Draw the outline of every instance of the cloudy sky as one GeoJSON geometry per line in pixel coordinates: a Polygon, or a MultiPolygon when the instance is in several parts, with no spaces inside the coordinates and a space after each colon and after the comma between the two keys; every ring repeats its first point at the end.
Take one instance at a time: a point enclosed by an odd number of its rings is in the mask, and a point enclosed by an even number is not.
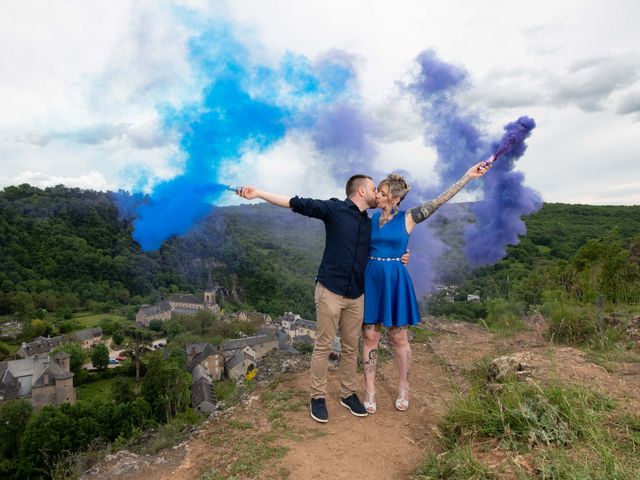
{"type": "MultiPolygon", "coordinates": [[[[155,183],[180,175],[185,164],[181,128],[167,128],[162,113],[198,102],[205,84],[201,69],[194,69],[187,44],[210,22],[225,22],[246,49],[247,62],[274,66],[290,51],[313,61],[337,50],[348,56],[357,71],[358,101],[363,111],[384,128],[370,139],[374,146],[371,161],[381,170],[404,169],[427,182],[435,175],[436,152],[424,140],[424,123],[411,99],[397,87],[414,71],[416,55],[429,48],[440,58],[467,71],[469,82],[456,100],[481,120],[484,133],[499,139],[505,123],[527,114],[538,122],[518,167],[525,174],[526,184],[539,192],[545,201],[599,204],[640,204],[640,4],[635,0],[506,2],[440,1],[288,0],[178,1],[174,2],[6,0],[0,3],[0,187],[23,183],[41,186],[60,184],[97,189],[152,189],[155,183]]],[[[304,193],[316,196],[340,195],[340,183],[327,170],[309,137],[291,134],[263,150],[244,149],[241,157],[227,163],[217,179],[234,184],[253,183],[284,193],[304,193]]]]}

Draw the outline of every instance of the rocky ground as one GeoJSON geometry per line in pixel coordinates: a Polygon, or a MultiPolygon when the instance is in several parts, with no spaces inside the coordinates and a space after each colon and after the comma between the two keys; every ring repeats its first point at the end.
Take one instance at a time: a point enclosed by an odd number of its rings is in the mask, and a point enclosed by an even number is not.
{"type": "MultiPolygon", "coordinates": [[[[533,318],[525,330],[509,336],[494,334],[475,324],[430,320],[425,328],[412,342],[413,354],[411,400],[409,412],[397,412],[393,406],[397,382],[393,360],[386,361],[379,369],[377,400],[379,412],[366,418],[356,418],[339,404],[339,377],[334,367],[330,374],[328,406],[330,422],[321,426],[310,418],[307,405],[308,363],[303,359],[274,357],[263,370],[258,387],[239,404],[222,412],[207,422],[184,443],[154,456],[140,456],[124,451],[111,456],[81,478],[85,479],[156,480],[275,478],[303,479],[391,479],[408,478],[424,459],[427,453],[438,449],[437,426],[452,398],[466,388],[465,372],[476,367],[478,362],[503,357],[494,367],[498,375],[503,367],[543,381],[551,380],[587,386],[616,398],[621,407],[639,413],[640,363],[633,361],[608,362],[604,367],[595,363],[583,352],[575,348],[550,344],[544,337],[544,321],[533,318]]],[[[490,466],[498,465],[504,459],[498,449],[486,448],[475,452],[479,460],[490,466]]]]}

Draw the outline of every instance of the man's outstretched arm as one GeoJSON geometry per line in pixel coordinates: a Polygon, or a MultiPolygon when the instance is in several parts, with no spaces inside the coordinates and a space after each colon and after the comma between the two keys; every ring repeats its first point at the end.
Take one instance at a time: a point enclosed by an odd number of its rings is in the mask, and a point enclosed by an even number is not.
{"type": "Polygon", "coordinates": [[[290,208],[290,197],[278,194],[263,191],[251,186],[247,186],[242,188],[236,193],[240,196],[247,199],[253,199],[258,198],[277,206],[285,208],[290,208]]]}

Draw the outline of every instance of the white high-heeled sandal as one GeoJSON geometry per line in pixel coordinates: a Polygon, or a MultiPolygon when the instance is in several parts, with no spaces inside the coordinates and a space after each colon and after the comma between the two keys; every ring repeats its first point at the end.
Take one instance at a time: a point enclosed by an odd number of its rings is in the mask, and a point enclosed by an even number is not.
{"type": "Polygon", "coordinates": [[[405,389],[401,389],[399,390],[397,399],[395,401],[395,408],[400,411],[406,411],[409,406],[409,388],[405,389]]]}
{"type": "Polygon", "coordinates": [[[374,414],[376,411],[377,407],[375,399],[375,392],[373,393],[368,392],[365,388],[364,393],[364,399],[363,404],[365,408],[369,414],[374,414]]]}

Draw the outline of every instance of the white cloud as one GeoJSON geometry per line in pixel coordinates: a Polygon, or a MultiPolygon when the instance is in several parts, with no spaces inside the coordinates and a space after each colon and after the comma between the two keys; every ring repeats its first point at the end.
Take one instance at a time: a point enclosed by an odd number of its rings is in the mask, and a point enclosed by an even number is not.
{"type": "MultiPolygon", "coordinates": [[[[375,132],[376,166],[384,170],[402,168],[430,181],[434,153],[422,144],[422,122],[393,85],[411,68],[412,60],[422,49],[435,48],[443,60],[465,66],[476,86],[462,98],[471,111],[483,107],[490,131],[499,137],[503,124],[526,113],[539,123],[529,142],[530,148],[520,165],[529,183],[551,201],[615,200],[619,203],[640,203],[632,189],[609,190],[639,176],[637,120],[640,109],[639,34],[640,1],[620,0],[613,9],[605,0],[477,3],[460,0],[445,1],[401,0],[393,3],[333,0],[314,2],[236,0],[227,3],[202,0],[181,0],[178,5],[197,5],[199,16],[231,18],[256,59],[276,62],[287,49],[314,58],[331,49],[342,49],[355,56],[361,84],[363,108],[382,127],[375,132]]],[[[26,178],[46,183],[46,179],[68,179],[94,187],[102,181],[94,175],[98,171],[108,188],[129,187],[139,182],[142,172],[151,177],[147,186],[180,173],[183,161],[176,134],[163,131],[157,112],[158,105],[179,106],[198,97],[200,80],[190,69],[186,55],[190,27],[176,18],[182,11],[173,2],[47,2],[24,0],[0,3],[0,181],[3,185],[26,178]]],[[[289,137],[261,156],[248,153],[236,167],[229,165],[229,182],[246,179],[278,191],[300,185],[303,192],[318,196],[341,195],[343,185],[336,185],[306,138],[289,137]]]]}
{"type": "Polygon", "coordinates": [[[114,186],[109,184],[101,173],[96,171],[91,171],[86,174],[74,177],[55,176],[47,173],[25,170],[13,176],[4,177],[0,175],[0,185],[6,186],[13,185],[18,185],[26,183],[41,188],[63,184],[69,187],[77,187],[86,189],[103,190],[114,189],[114,186]]]}
{"type": "MultiPolygon", "coordinates": [[[[322,157],[315,151],[313,143],[307,136],[299,134],[289,134],[281,141],[265,152],[247,151],[239,162],[235,161],[226,163],[221,170],[220,177],[225,183],[233,185],[253,185],[265,190],[285,195],[298,195],[317,198],[344,197],[343,186],[333,178],[332,172],[328,171],[322,157]]],[[[228,203],[243,203],[238,198],[230,197],[228,203]]]]}

